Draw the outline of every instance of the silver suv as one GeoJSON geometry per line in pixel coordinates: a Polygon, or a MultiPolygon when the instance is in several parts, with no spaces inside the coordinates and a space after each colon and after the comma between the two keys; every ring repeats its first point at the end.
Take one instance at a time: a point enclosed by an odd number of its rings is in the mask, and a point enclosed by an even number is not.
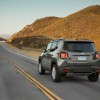
{"type": "Polygon", "coordinates": [[[61,81],[61,76],[65,75],[68,76],[77,76],[75,75],[82,76],[87,76],[89,80],[90,81],[95,82],[99,79],[100,67],[100,56],[98,52],[97,53],[94,44],[94,42],[89,40],[70,40],[58,39],[60,40],[56,40],[49,42],[46,48],[42,49],[42,53],[39,57],[38,63],[38,71],[40,75],[41,75],[45,74],[46,70],[50,71],[52,75],[52,79],[54,82],[58,82],[61,81]]]}

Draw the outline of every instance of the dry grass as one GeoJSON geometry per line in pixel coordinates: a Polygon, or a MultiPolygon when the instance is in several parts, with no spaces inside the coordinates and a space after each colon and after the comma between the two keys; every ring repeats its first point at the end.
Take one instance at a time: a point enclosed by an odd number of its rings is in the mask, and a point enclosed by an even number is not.
{"type": "MultiPolygon", "coordinates": [[[[25,27],[20,31],[11,37],[11,40],[15,40],[17,38],[25,37],[29,37],[31,38],[33,36],[42,36],[47,37],[52,39],[61,38],[66,38],[64,39],[72,38],[76,39],[78,35],[79,38],[85,38],[89,39],[94,40],[98,50],[100,51],[99,41],[100,39],[100,6],[96,5],[97,6],[91,6],[79,11],[80,12],[77,12],[73,14],[63,18],[53,17],[48,17],[36,20],[35,22],[30,25],[28,25],[25,27]]],[[[39,45],[43,43],[41,41],[39,45]]],[[[29,41],[31,40],[27,40],[27,42],[29,41]]]]}
{"type": "Polygon", "coordinates": [[[41,53],[42,52],[38,49],[34,49],[30,48],[22,47],[22,49],[19,49],[14,46],[10,45],[12,44],[4,43],[3,45],[13,51],[16,52],[20,53],[27,56],[32,57],[37,59],[41,53]]]}

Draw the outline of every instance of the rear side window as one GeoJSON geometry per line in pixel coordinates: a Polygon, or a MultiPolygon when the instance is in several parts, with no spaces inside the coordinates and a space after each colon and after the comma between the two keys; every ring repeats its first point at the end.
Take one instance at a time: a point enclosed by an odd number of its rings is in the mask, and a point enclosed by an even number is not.
{"type": "Polygon", "coordinates": [[[64,50],[72,52],[94,52],[95,50],[95,48],[94,43],[90,42],[65,42],[64,45],[64,50]]]}
{"type": "Polygon", "coordinates": [[[50,50],[52,45],[52,42],[50,42],[47,47],[46,51],[50,50]]]}
{"type": "Polygon", "coordinates": [[[54,42],[53,43],[51,49],[55,49],[57,46],[58,42],[56,41],[54,42]]]}

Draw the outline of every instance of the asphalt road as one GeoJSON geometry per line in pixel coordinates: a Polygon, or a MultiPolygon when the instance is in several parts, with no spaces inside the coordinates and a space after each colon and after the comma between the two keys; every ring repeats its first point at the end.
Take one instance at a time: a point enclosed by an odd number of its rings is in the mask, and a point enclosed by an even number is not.
{"type": "Polygon", "coordinates": [[[47,72],[46,75],[39,75],[37,69],[38,71],[37,60],[33,59],[8,51],[9,50],[9,47],[7,51],[2,45],[4,44],[0,45],[0,100],[43,100],[48,99],[40,90],[29,81],[22,75],[12,67],[11,66],[8,61],[7,59],[11,59],[9,60],[21,68],[34,78],[36,79],[45,86],[49,89],[54,93],[64,100],[100,100],[100,78],[98,82],[89,82],[87,78],[88,77],[66,77],[62,78],[62,82],[58,83],[56,83],[52,82],[51,75],[51,74],[47,72]]]}
{"type": "MultiPolygon", "coordinates": [[[[35,86],[24,77],[17,71],[14,69],[8,61],[8,57],[11,57],[12,54],[11,54],[7,51],[1,46],[0,47],[0,100],[48,100],[48,98],[35,86]]],[[[14,55],[13,55],[14,57],[16,56],[14,55]]]]}

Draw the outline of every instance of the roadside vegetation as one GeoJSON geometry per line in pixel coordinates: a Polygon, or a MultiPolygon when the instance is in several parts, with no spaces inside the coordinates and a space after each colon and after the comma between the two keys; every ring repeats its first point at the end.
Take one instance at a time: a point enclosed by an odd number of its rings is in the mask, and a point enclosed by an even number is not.
{"type": "Polygon", "coordinates": [[[1,37],[0,36],[0,41],[6,41],[6,39],[5,39],[1,37]]]}
{"type": "Polygon", "coordinates": [[[14,47],[15,46],[20,49],[23,47],[28,47],[32,48],[39,49],[46,46],[49,41],[50,41],[52,40],[46,37],[40,36],[33,36],[31,37],[24,37],[18,38],[14,38],[11,43],[14,47]]]}

